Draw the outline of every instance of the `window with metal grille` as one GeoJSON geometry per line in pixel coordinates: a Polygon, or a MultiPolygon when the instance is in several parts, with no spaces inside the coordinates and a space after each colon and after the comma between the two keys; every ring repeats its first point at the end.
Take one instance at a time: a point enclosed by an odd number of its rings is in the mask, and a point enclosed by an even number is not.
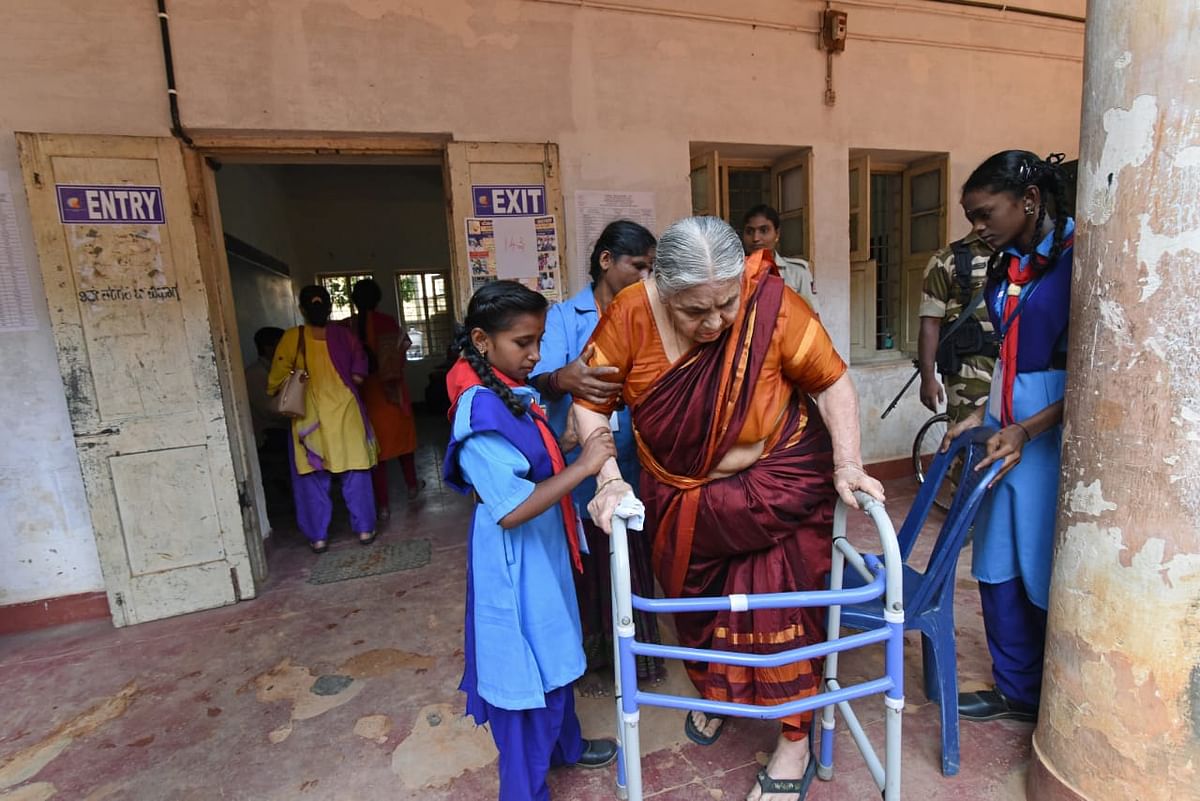
{"type": "Polygon", "coordinates": [[[850,348],[851,359],[860,363],[893,359],[917,352],[924,270],[936,252],[947,243],[948,156],[944,154],[916,154],[906,151],[875,151],[851,151],[848,168],[849,184],[849,236],[851,313],[850,348]]]}
{"type": "Polygon", "coordinates": [[[406,271],[396,273],[396,287],[400,319],[412,342],[408,354],[408,359],[443,358],[452,344],[454,320],[451,310],[450,279],[448,271],[406,271]]]}
{"type": "Polygon", "coordinates": [[[743,218],[748,210],[758,205],[772,203],[771,180],[771,172],[769,168],[754,169],[732,168],[727,170],[728,192],[728,212],[725,219],[739,232],[743,218]]]}
{"type": "Polygon", "coordinates": [[[870,257],[876,261],[875,350],[895,350],[898,346],[898,323],[901,313],[901,288],[902,270],[901,243],[902,225],[901,206],[902,175],[895,173],[874,173],[870,175],[871,199],[870,257]]]}
{"type": "Polygon", "coordinates": [[[353,308],[350,298],[350,294],[356,282],[375,277],[370,273],[326,273],[317,275],[317,283],[329,292],[331,299],[331,309],[330,320],[337,320],[345,319],[351,316],[353,308]]]}

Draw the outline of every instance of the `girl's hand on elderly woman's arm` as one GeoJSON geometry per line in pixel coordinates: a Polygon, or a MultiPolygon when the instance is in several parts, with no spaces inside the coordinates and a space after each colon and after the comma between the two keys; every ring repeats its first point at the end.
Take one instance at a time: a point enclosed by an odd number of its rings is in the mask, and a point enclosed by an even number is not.
{"type": "Polygon", "coordinates": [[[856,463],[846,462],[835,466],[834,473],[834,487],[843,501],[852,508],[859,508],[858,500],[853,496],[855,491],[862,491],[881,502],[886,500],[884,488],[880,482],[866,473],[862,466],[856,463]]]}

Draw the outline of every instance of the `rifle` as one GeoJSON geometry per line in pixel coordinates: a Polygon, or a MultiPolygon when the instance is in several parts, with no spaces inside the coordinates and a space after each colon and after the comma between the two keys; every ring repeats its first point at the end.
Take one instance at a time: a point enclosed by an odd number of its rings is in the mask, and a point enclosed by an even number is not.
{"type": "Polygon", "coordinates": [[[909,379],[882,414],[880,420],[885,419],[896,407],[903,396],[920,375],[920,369],[919,360],[913,359],[914,373],[909,379]]]}

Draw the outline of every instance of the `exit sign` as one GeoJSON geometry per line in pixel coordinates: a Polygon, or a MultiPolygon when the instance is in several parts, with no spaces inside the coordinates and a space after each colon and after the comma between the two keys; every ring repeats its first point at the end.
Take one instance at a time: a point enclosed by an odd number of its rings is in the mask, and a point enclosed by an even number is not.
{"type": "Polygon", "coordinates": [[[472,190],[475,217],[513,217],[540,216],[546,214],[546,191],[544,185],[473,185],[472,190]]]}

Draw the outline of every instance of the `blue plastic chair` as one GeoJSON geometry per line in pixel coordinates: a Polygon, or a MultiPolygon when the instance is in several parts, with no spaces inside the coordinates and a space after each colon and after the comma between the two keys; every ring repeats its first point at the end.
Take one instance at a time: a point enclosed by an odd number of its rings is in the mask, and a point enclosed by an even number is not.
{"type": "MultiPolygon", "coordinates": [[[[956,566],[960,552],[989,485],[1001,468],[999,461],[978,473],[974,468],[986,455],[986,442],[995,432],[994,428],[980,427],[964,433],[955,439],[947,453],[936,456],[921,488],[897,536],[903,560],[905,629],[922,633],[924,689],[927,697],[941,706],[942,773],[947,776],[957,775],[960,763],[957,668],[954,622],[954,597],[956,566]],[[950,509],[941,528],[924,573],[908,564],[909,557],[933,505],[935,497],[951,466],[960,454],[963,458],[963,467],[950,509]]],[[[883,606],[878,600],[842,608],[840,623],[843,627],[862,631],[879,628],[885,624],[883,606]]],[[[847,587],[857,578],[857,574],[848,573],[845,578],[847,587]]]]}

